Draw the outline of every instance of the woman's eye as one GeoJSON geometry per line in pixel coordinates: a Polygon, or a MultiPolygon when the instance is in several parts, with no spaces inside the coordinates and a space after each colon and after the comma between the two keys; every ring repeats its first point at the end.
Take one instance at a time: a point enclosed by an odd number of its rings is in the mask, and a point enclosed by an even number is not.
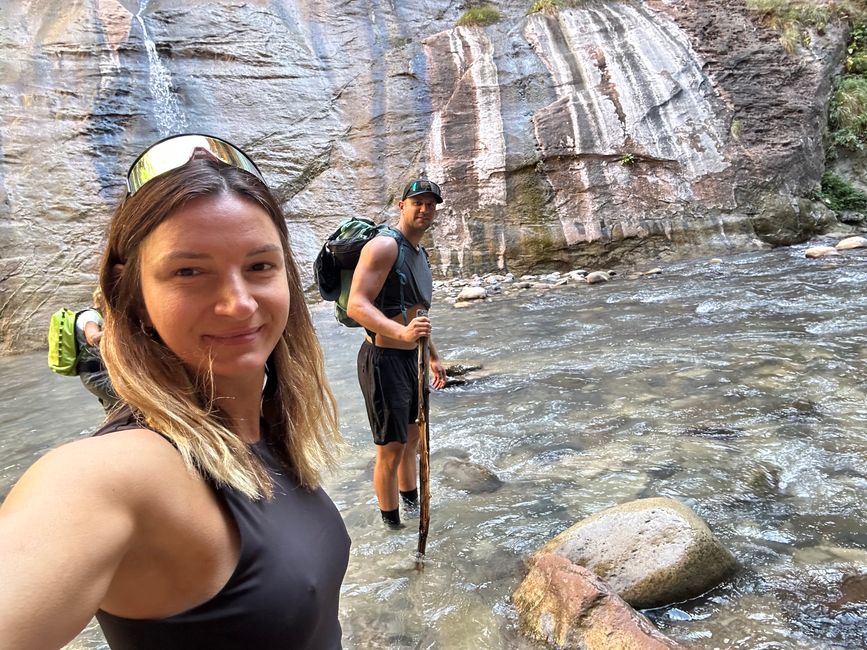
{"type": "Polygon", "coordinates": [[[251,265],[251,271],[265,271],[272,270],[276,266],[269,262],[258,262],[251,265]]]}
{"type": "Polygon", "coordinates": [[[176,276],[185,277],[191,277],[197,275],[199,271],[193,268],[180,268],[175,273],[176,276]]]}

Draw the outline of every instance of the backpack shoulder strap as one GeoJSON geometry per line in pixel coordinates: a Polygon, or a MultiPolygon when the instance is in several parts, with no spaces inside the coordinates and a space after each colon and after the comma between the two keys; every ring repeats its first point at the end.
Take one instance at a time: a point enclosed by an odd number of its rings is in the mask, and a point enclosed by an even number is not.
{"type": "Polygon", "coordinates": [[[399,278],[400,304],[401,312],[405,326],[409,322],[407,310],[404,297],[404,287],[408,281],[406,275],[403,271],[403,266],[405,259],[405,248],[409,243],[401,232],[395,228],[386,225],[381,232],[394,238],[398,246],[398,254],[394,265],[392,271],[399,278]]]}

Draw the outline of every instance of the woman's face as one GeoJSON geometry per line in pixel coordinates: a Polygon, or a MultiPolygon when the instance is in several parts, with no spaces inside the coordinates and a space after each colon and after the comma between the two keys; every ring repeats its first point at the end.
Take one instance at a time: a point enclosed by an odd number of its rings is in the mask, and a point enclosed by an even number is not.
{"type": "Polygon", "coordinates": [[[150,233],[142,243],[140,255],[141,283],[146,314],[141,315],[144,322],[155,329],[166,346],[174,352],[189,369],[197,371],[206,369],[211,358],[214,377],[218,379],[260,381],[266,361],[282,335],[288,318],[290,298],[283,251],[277,229],[264,209],[251,201],[229,193],[195,199],[173,213],[150,233]]]}

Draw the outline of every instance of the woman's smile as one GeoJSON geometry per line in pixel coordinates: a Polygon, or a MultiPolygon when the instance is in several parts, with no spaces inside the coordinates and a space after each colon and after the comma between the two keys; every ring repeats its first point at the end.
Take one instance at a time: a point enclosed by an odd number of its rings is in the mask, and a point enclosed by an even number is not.
{"type": "Polygon", "coordinates": [[[204,335],[203,338],[207,343],[222,345],[243,345],[255,341],[259,333],[264,329],[264,325],[226,333],[204,335]]]}

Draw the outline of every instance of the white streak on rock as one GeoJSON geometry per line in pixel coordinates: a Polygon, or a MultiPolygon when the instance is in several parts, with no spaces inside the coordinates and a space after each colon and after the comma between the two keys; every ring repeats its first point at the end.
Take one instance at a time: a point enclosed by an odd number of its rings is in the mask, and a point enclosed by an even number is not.
{"type": "Polygon", "coordinates": [[[493,48],[483,29],[460,27],[454,30],[463,41],[470,53],[469,61],[466,62],[475,93],[475,105],[477,113],[477,149],[473,164],[478,175],[479,205],[505,205],[506,199],[505,174],[505,144],[501,111],[500,90],[497,69],[493,59],[493,48]]]}

